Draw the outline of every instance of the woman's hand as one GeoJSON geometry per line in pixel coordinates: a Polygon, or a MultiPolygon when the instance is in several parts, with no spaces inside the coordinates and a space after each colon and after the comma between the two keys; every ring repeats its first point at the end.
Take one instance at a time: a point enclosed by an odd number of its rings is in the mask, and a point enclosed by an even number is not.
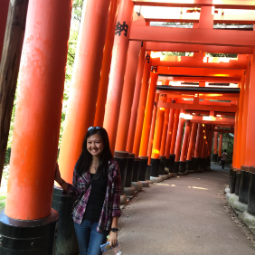
{"type": "Polygon", "coordinates": [[[56,161],[55,166],[55,176],[54,180],[59,184],[63,182],[63,180],[62,180],[60,172],[58,163],[56,161]]]}
{"type": "Polygon", "coordinates": [[[110,231],[110,234],[108,240],[110,242],[110,246],[113,247],[115,247],[117,243],[117,232],[114,232],[110,231]]]}

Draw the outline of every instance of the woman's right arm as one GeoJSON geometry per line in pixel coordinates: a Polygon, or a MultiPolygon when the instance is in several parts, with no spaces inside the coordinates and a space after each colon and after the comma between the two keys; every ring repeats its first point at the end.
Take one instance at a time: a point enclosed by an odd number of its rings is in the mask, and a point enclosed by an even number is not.
{"type": "Polygon", "coordinates": [[[76,181],[76,172],[74,171],[73,181],[73,185],[70,184],[65,182],[66,181],[62,179],[59,168],[58,163],[56,163],[55,168],[55,178],[54,180],[61,186],[64,191],[65,192],[70,195],[74,198],[78,198],[80,194],[79,190],[75,187],[76,181]]]}

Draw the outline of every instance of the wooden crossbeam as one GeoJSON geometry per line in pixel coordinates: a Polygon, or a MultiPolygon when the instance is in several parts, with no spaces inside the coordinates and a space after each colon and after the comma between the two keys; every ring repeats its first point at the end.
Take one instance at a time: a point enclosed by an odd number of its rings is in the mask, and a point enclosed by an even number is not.
{"type": "Polygon", "coordinates": [[[161,108],[168,108],[190,110],[197,110],[212,111],[231,112],[235,112],[237,111],[237,107],[236,105],[228,106],[207,105],[203,105],[197,104],[199,105],[193,104],[187,104],[171,103],[160,101],[158,103],[158,107],[161,108]]]}
{"type": "Polygon", "coordinates": [[[227,130],[223,129],[214,129],[214,132],[223,133],[234,133],[234,129],[227,130]]]}
{"type": "Polygon", "coordinates": [[[220,124],[227,125],[233,125],[233,127],[235,123],[235,119],[233,118],[224,118],[220,117],[206,116],[196,116],[188,114],[185,114],[181,113],[180,116],[180,118],[187,120],[191,120],[189,121],[196,123],[212,124],[216,125],[220,124]]]}
{"type": "Polygon", "coordinates": [[[158,66],[157,71],[159,75],[179,75],[196,76],[200,76],[219,77],[228,77],[241,78],[243,74],[243,71],[241,70],[223,69],[219,69],[199,68],[194,68],[176,67],[172,67],[158,66]]]}
{"type": "Polygon", "coordinates": [[[237,54],[252,54],[253,52],[253,48],[251,47],[242,47],[222,46],[209,45],[195,44],[190,44],[174,43],[150,42],[146,42],[146,46],[145,47],[147,51],[162,51],[183,52],[203,52],[216,53],[237,54]]]}
{"type": "Polygon", "coordinates": [[[158,58],[152,58],[151,62],[153,66],[157,66],[178,67],[203,68],[224,69],[233,69],[246,70],[247,66],[248,58],[246,55],[240,55],[239,54],[238,59],[229,59],[226,62],[227,58],[215,58],[203,57],[203,53],[195,53],[193,57],[179,56],[166,56],[158,58]]]}
{"type": "Polygon", "coordinates": [[[203,6],[214,6],[215,8],[228,9],[246,9],[255,10],[255,2],[251,0],[133,0],[133,1],[135,5],[146,6],[158,6],[179,7],[197,7],[199,8],[203,6]]]}
{"type": "Polygon", "coordinates": [[[130,40],[141,41],[161,42],[176,43],[192,44],[213,45],[231,46],[238,47],[255,47],[255,37],[253,31],[243,31],[221,30],[209,29],[199,28],[201,29],[193,28],[182,28],[160,27],[146,26],[132,25],[130,33],[130,40]]]}
{"type": "Polygon", "coordinates": [[[241,79],[240,78],[226,77],[205,77],[199,76],[195,77],[177,76],[165,75],[167,76],[160,76],[159,74],[158,79],[158,81],[168,80],[171,81],[175,81],[192,82],[197,82],[202,81],[206,82],[219,83],[239,83],[241,79]]]}

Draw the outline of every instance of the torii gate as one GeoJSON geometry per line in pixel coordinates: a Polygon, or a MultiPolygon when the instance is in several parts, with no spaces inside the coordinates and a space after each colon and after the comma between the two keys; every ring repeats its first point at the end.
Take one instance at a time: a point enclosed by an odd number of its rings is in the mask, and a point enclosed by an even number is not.
{"type": "MultiPolygon", "coordinates": [[[[77,50],[73,85],[60,154],[59,161],[62,176],[71,183],[73,168],[81,150],[81,144],[88,127],[94,124],[104,126],[108,131],[111,147],[116,159],[125,163],[120,168],[123,180],[122,199],[125,200],[125,191],[134,192],[130,182],[142,181],[144,185],[148,185],[147,180],[159,181],[166,174],[160,164],[167,156],[169,166],[173,162],[172,174],[182,174],[198,168],[204,170],[208,166],[213,138],[217,149],[218,126],[231,127],[235,134],[233,162],[234,174],[241,184],[237,182],[236,191],[240,192],[239,200],[247,205],[247,210],[251,215],[255,215],[254,206],[255,199],[252,195],[248,196],[247,180],[251,179],[253,184],[248,193],[254,195],[254,181],[253,172],[255,143],[254,124],[255,110],[253,96],[255,92],[255,64],[254,60],[255,35],[253,31],[213,30],[214,17],[213,8],[230,9],[244,9],[251,12],[247,15],[222,17],[222,22],[244,22],[248,24],[254,24],[255,1],[211,0],[178,1],[144,0],[87,0],[80,31],[80,38],[77,50]],[[133,12],[135,5],[173,7],[201,8],[199,18],[196,13],[185,20],[194,22],[194,28],[151,27],[147,20],[133,12]],[[193,58],[168,57],[164,60],[152,58],[151,51],[180,51],[240,54],[237,59],[224,63],[215,59],[211,62],[201,54],[195,54],[193,58]],[[238,89],[233,93],[224,92],[220,93],[208,92],[207,82],[239,83],[238,89]],[[199,83],[197,92],[184,91],[182,86],[176,94],[168,84],[170,80],[199,83]],[[151,172],[145,171],[150,156],[151,160],[151,172]],[[232,102],[211,102],[211,98],[227,100],[232,102]],[[165,88],[156,85],[159,79],[163,80],[165,88]],[[127,168],[127,163],[131,165],[135,162],[135,168],[127,168]],[[206,111],[207,116],[198,116],[202,111],[206,111]],[[96,20],[94,15],[95,7],[98,14],[96,20]],[[183,140],[183,129],[186,121],[185,131],[183,140]],[[195,163],[191,167],[192,157],[195,163]]],[[[0,95],[2,111],[0,111],[1,127],[1,163],[5,151],[11,114],[13,99],[18,73],[20,72],[19,95],[19,103],[17,108],[6,207],[0,218],[0,235],[4,229],[12,230],[4,233],[0,252],[7,248],[3,245],[13,238],[20,240],[20,228],[30,234],[25,242],[27,251],[34,249],[37,253],[53,254],[54,241],[50,242],[46,240],[54,240],[55,230],[58,214],[52,207],[52,194],[54,189],[54,201],[60,205],[59,233],[71,233],[66,240],[65,254],[75,251],[72,230],[61,212],[71,210],[70,198],[61,195],[58,186],[53,189],[54,167],[57,156],[61,109],[71,12],[71,1],[30,0],[27,13],[28,0],[4,0],[0,12],[0,51],[2,56],[0,71],[0,95]],[[26,25],[20,70],[19,66],[25,25],[26,20],[26,25]],[[42,236],[43,232],[45,238],[39,243],[30,241],[42,236]],[[6,32],[5,27],[9,3],[9,13],[6,32]],[[1,44],[4,40],[3,53],[1,44]],[[15,236],[9,236],[10,231],[15,236]]],[[[19,254],[13,241],[13,246],[8,248],[12,254],[19,254]]],[[[64,239],[58,234],[58,242],[62,244],[64,239]]],[[[184,21],[181,17],[174,17],[175,21],[184,21]]]]}

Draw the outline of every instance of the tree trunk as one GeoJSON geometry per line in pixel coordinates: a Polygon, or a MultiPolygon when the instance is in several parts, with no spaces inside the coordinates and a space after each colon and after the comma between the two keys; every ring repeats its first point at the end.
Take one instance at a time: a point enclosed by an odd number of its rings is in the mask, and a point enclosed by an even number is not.
{"type": "Polygon", "coordinates": [[[11,118],[14,98],[21,56],[24,35],[27,12],[28,4],[29,0],[10,0],[7,22],[5,34],[4,43],[1,62],[0,67],[0,186],[1,182],[3,168],[5,160],[5,155],[9,132],[11,118]]]}

